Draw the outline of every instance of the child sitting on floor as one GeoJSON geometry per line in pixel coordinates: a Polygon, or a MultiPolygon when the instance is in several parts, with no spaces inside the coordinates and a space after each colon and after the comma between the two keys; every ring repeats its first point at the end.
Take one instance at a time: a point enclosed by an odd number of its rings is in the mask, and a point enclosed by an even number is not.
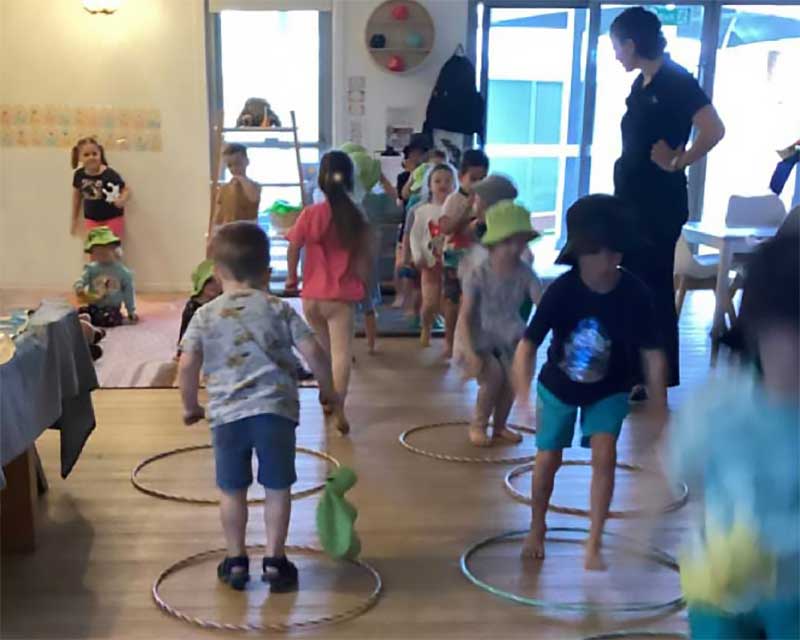
{"type": "Polygon", "coordinates": [[[743,340],[738,345],[747,356],[744,366],[727,368],[684,404],[669,427],[667,457],[673,481],[686,482],[701,507],[693,523],[690,541],[680,558],[681,586],[688,605],[691,637],[718,640],[759,638],[780,639],[800,637],[800,406],[798,363],[800,356],[800,264],[797,234],[766,242],[749,260],[737,330],[743,340]]]}
{"type": "Polygon", "coordinates": [[[216,481],[220,491],[221,518],[228,553],[217,569],[219,579],[237,590],[243,590],[249,579],[249,562],[245,540],[247,517],[247,489],[252,481],[252,452],[255,448],[259,463],[257,481],[265,487],[266,554],[262,561],[262,579],[270,584],[271,592],[286,592],[298,589],[297,567],[286,558],[284,547],[291,513],[290,487],[296,480],[295,463],[296,427],[300,416],[296,374],[297,363],[291,349],[295,346],[309,363],[319,383],[321,401],[338,408],[339,400],[333,389],[330,360],[300,316],[287,303],[266,293],[269,275],[269,241],[263,230],[251,222],[236,222],[221,227],[212,239],[211,249],[223,293],[196,311],[182,340],[179,376],[185,424],[191,425],[207,415],[198,402],[200,368],[207,375],[208,409],[216,467],[216,481]]]}
{"type": "Polygon", "coordinates": [[[457,361],[463,368],[467,377],[476,377],[480,385],[474,419],[469,428],[469,440],[476,446],[490,446],[493,440],[487,434],[488,422],[493,416],[493,438],[517,444],[522,440],[521,435],[507,427],[506,423],[514,398],[510,375],[510,367],[517,344],[525,330],[525,324],[519,313],[519,308],[526,295],[538,300],[541,290],[540,284],[530,267],[521,260],[521,256],[530,241],[539,235],[532,229],[529,211],[507,199],[496,204],[486,212],[487,231],[482,240],[489,251],[489,258],[471,271],[464,280],[463,299],[458,320],[459,334],[457,361]]]}
{"type": "Polygon", "coordinates": [[[179,332],[179,342],[177,356],[180,357],[180,342],[191,320],[198,309],[218,296],[222,293],[221,285],[215,276],[213,271],[214,265],[212,260],[206,259],[200,263],[192,273],[192,295],[186,303],[183,310],[179,332]]]}
{"type": "Polygon", "coordinates": [[[121,307],[124,302],[127,311],[129,322],[134,323],[138,321],[135,309],[135,298],[133,273],[120,262],[117,249],[120,245],[120,239],[107,227],[100,226],[90,230],[85,245],[85,251],[91,255],[91,261],[85,265],[81,278],[73,286],[79,301],[84,304],[79,309],[79,313],[88,315],[92,325],[99,327],[116,327],[123,323],[121,307]]]}
{"type": "Polygon", "coordinates": [[[423,347],[429,346],[434,321],[439,311],[442,293],[442,268],[444,237],[440,232],[438,224],[445,200],[455,190],[455,171],[450,164],[439,164],[430,169],[426,177],[427,191],[425,202],[414,210],[414,217],[410,237],[410,247],[414,265],[419,270],[421,277],[422,305],[422,322],[420,342],[423,347]]]}
{"type": "Polygon", "coordinates": [[[440,229],[446,236],[443,258],[444,297],[443,301],[444,309],[446,350],[444,355],[449,359],[452,355],[456,321],[461,299],[461,283],[458,276],[458,263],[473,242],[469,228],[471,218],[472,186],[486,177],[489,166],[489,159],[483,151],[475,149],[468,149],[463,153],[459,170],[459,188],[447,198],[439,221],[440,229]]]}
{"type": "Polygon", "coordinates": [[[637,368],[636,358],[643,358],[651,408],[657,415],[666,408],[664,356],[657,332],[649,290],[635,276],[619,268],[624,252],[632,247],[628,215],[622,201],[613,196],[593,195],[578,200],[567,212],[567,243],[557,259],[558,263],[572,265],[572,269],[560,277],[546,290],[515,355],[514,370],[515,387],[520,401],[527,402],[535,365],[536,351],[551,330],[553,335],[546,362],[540,374],[537,390],[537,451],[533,481],[532,528],[524,544],[523,555],[544,559],[545,518],[556,473],[561,464],[563,449],[571,446],[576,420],[580,412],[581,445],[592,449],[591,528],[585,555],[585,568],[602,571],[605,567],[600,552],[603,531],[613,493],[616,459],[616,444],[623,422],[629,410],[628,393],[637,368]]]}

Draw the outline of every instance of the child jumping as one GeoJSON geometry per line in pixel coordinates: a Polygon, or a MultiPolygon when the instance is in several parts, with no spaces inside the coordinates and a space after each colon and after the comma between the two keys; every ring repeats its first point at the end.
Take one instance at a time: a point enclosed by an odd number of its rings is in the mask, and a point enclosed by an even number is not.
{"type": "Polygon", "coordinates": [[[426,197],[424,202],[413,211],[414,217],[410,234],[410,248],[414,265],[420,271],[421,277],[422,304],[421,311],[422,321],[420,342],[423,347],[429,347],[434,321],[439,312],[442,294],[442,278],[444,235],[441,234],[438,223],[442,213],[444,202],[455,189],[455,171],[450,164],[438,164],[430,169],[426,177],[426,197]]]}
{"type": "Polygon", "coordinates": [[[554,282],[545,292],[515,356],[513,371],[518,399],[527,403],[535,365],[536,351],[551,330],[553,335],[546,362],[540,374],[537,390],[537,453],[532,488],[532,527],[523,547],[523,555],[544,559],[545,519],[556,473],[561,465],[563,449],[571,446],[576,420],[580,414],[581,445],[592,449],[591,527],[585,555],[585,568],[602,571],[605,567],[601,554],[602,535],[614,489],[617,438],[629,409],[628,396],[638,357],[643,360],[651,411],[663,412],[666,405],[664,357],[657,331],[649,292],[637,278],[619,267],[624,253],[632,247],[626,209],[618,197],[592,194],[579,200],[567,212],[567,243],[556,262],[574,267],[554,282]]]}
{"type": "Polygon", "coordinates": [[[329,358],[303,320],[289,304],[265,292],[269,277],[269,241],[263,230],[251,222],[235,222],[221,227],[212,238],[211,249],[223,293],[196,311],[182,339],[179,375],[184,424],[190,425],[206,417],[206,411],[197,403],[200,370],[207,376],[208,405],[207,417],[211,427],[222,525],[228,553],[217,569],[218,578],[237,590],[243,590],[250,577],[245,534],[248,515],[246,490],[252,482],[252,452],[258,456],[258,481],[265,489],[266,554],[262,561],[262,580],[269,583],[271,592],[286,592],[298,589],[298,568],[284,555],[291,510],[290,486],[296,481],[295,461],[296,429],[300,415],[296,374],[297,362],[291,350],[295,346],[310,365],[319,383],[321,401],[335,407],[339,402],[332,383],[329,358]]]}
{"type": "MultiPolygon", "coordinates": [[[[366,282],[372,265],[370,228],[364,213],[355,205],[350,196],[354,187],[354,168],[349,156],[341,151],[330,151],[324,155],[320,164],[318,184],[325,197],[324,201],[305,208],[287,235],[289,241],[286,289],[296,289],[298,285],[297,272],[301,247],[305,247],[302,296],[304,315],[332,360],[334,387],[344,406],[351,370],[355,304],[364,298],[366,282]]],[[[342,413],[331,414],[331,407],[323,407],[327,415],[333,415],[335,429],[344,434],[350,430],[342,413]]]]}
{"type": "Polygon", "coordinates": [[[138,322],[135,306],[135,295],[133,273],[120,262],[117,249],[120,245],[120,238],[116,236],[110,228],[102,226],[90,230],[85,245],[85,251],[91,255],[91,262],[85,264],[82,275],[74,284],[74,289],[79,301],[84,305],[79,308],[79,314],[88,314],[92,325],[99,327],[115,327],[123,324],[121,309],[123,302],[126,308],[130,323],[138,322]]]}
{"type": "Polygon", "coordinates": [[[443,300],[445,324],[446,358],[452,357],[455,328],[461,300],[461,283],[458,276],[458,266],[461,258],[472,244],[472,235],[468,227],[472,218],[471,210],[473,185],[486,177],[489,166],[489,159],[483,151],[470,148],[463,153],[459,169],[459,188],[449,196],[445,202],[439,224],[440,230],[446,237],[443,259],[443,300]]]}
{"type": "Polygon", "coordinates": [[[108,165],[103,148],[95,138],[88,137],[78,140],[71,152],[71,166],[75,170],[72,183],[73,187],[71,226],[71,235],[77,235],[79,230],[79,222],[82,204],[86,231],[102,226],[107,227],[121,240],[124,236],[124,208],[131,194],[130,190],[121,176],[108,165]]]}
{"type": "Polygon", "coordinates": [[[765,243],[749,259],[737,329],[745,356],[744,366],[730,366],[684,404],[669,427],[667,457],[673,482],[686,482],[702,506],[692,524],[690,540],[680,557],[681,586],[688,605],[691,638],[715,640],[800,638],[800,400],[798,361],[800,357],[800,237],[791,234],[765,243]]]}
{"type": "Polygon", "coordinates": [[[487,229],[482,241],[489,251],[489,258],[469,272],[464,280],[463,299],[458,320],[459,330],[459,345],[457,360],[463,367],[467,377],[477,377],[479,388],[475,416],[469,428],[469,438],[473,445],[483,447],[491,445],[493,440],[502,440],[516,444],[522,441],[522,435],[507,427],[506,423],[514,398],[510,369],[517,344],[525,330],[525,323],[519,313],[520,306],[527,295],[537,302],[541,295],[541,284],[530,267],[522,261],[521,257],[529,242],[539,235],[531,227],[530,212],[507,199],[492,206],[486,213],[487,229]],[[486,434],[490,418],[493,418],[493,439],[486,434]]]}

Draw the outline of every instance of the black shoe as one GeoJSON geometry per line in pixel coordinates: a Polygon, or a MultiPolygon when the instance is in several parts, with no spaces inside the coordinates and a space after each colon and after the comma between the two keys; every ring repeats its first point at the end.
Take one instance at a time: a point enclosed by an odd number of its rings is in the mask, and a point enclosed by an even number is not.
{"type": "Polygon", "coordinates": [[[629,403],[636,404],[646,402],[648,399],[648,395],[646,387],[642,385],[636,385],[631,391],[629,398],[629,403]]]}
{"type": "Polygon", "coordinates": [[[264,556],[262,563],[263,572],[261,581],[268,582],[272,593],[289,593],[297,590],[299,585],[297,567],[284,556],[279,558],[269,557],[264,556]]]}
{"type": "Polygon", "coordinates": [[[239,556],[235,557],[225,557],[221,563],[217,566],[217,573],[219,580],[227,584],[235,590],[240,591],[244,590],[250,577],[249,572],[249,558],[246,556],[239,556]],[[244,571],[232,571],[232,569],[242,567],[244,571]]]}
{"type": "Polygon", "coordinates": [[[90,353],[93,360],[94,361],[98,360],[103,354],[103,348],[96,344],[90,344],[89,347],[90,353]]]}

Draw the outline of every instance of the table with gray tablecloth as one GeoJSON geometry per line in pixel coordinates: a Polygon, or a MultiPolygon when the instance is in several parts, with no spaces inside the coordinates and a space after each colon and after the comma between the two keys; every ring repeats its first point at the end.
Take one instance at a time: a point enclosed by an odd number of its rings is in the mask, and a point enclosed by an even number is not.
{"type": "MultiPolygon", "coordinates": [[[[15,339],[16,353],[10,361],[0,366],[0,464],[5,465],[29,449],[45,429],[54,428],[60,430],[61,477],[66,478],[75,464],[88,437],[95,427],[95,418],[90,394],[98,385],[92,360],[75,310],[65,302],[45,301],[31,317],[27,330],[15,339]]],[[[0,471],[0,487],[5,484],[0,471]]]]}

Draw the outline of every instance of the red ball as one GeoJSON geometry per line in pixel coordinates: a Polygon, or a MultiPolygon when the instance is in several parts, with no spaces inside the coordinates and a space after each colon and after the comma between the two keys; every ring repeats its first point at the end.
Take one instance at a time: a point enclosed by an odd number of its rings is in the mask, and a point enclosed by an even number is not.
{"type": "Polygon", "coordinates": [[[404,70],[406,65],[404,59],[400,56],[396,55],[392,55],[389,59],[387,64],[387,68],[394,72],[400,72],[404,70]]]}
{"type": "Polygon", "coordinates": [[[391,9],[391,13],[392,17],[396,20],[402,21],[408,19],[410,14],[408,6],[404,4],[398,4],[391,9]]]}

